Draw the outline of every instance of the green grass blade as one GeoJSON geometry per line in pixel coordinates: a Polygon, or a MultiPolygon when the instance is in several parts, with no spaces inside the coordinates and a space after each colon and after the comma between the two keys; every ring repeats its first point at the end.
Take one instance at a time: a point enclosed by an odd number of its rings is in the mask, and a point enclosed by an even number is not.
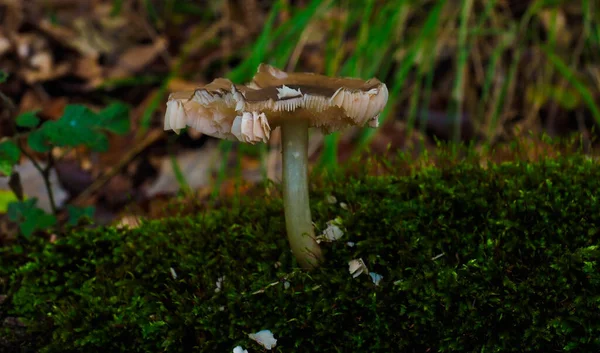
{"type": "Polygon", "coordinates": [[[477,23],[475,27],[475,32],[480,32],[485,22],[490,16],[492,12],[492,11],[495,7],[498,0],[489,0],[485,2],[485,7],[483,12],[479,17],[477,21],[477,23]]]}
{"type": "MultiPolygon", "coordinates": [[[[389,92],[389,100],[387,105],[380,117],[380,124],[382,125],[389,114],[390,110],[394,107],[398,95],[410,70],[412,69],[417,54],[426,40],[431,40],[438,30],[440,22],[439,19],[441,11],[446,2],[445,0],[441,0],[436,3],[435,7],[431,9],[424,23],[423,27],[416,40],[410,48],[408,53],[400,65],[399,69],[395,73],[389,92]]],[[[359,139],[357,148],[355,153],[360,151],[366,147],[375,133],[376,129],[364,129],[359,139]]]]}
{"type": "Polygon", "coordinates": [[[493,106],[491,113],[490,124],[489,122],[487,134],[489,140],[490,137],[494,136],[494,132],[498,126],[499,120],[509,87],[511,86],[516,77],[518,66],[519,61],[521,56],[522,48],[518,47],[514,54],[508,74],[508,79],[504,80],[501,90],[500,95],[493,106]]]}
{"type": "Polygon", "coordinates": [[[220,192],[221,186],[226,177],[227,173],[226,174],[228,164],[229,156],[231,151],[233,147],[232,141],[222,140],[222,142],[228,142],[226,143],[219,143],[219,150],[221,157],[221,164],[219,168],[217,173],[217,177],[213,186],[213,189],[211,193],[211,198],[214,202],[218,199],[220,192]]]}
{"type": "Polygon", "coordinates": [[[469,18],[473,4],[473,0],[463,0],[460,18],[460,23],[458,37],[458,52],[456,72],[456,78],[454,82],[453,92],[452,96],[453,100],[453,110],[450,115],[454,118],[452,134],[452,140],[456,143],[452,146],[456,146],[460,140],[461,136],[460,122],[463,111],[464,95],[464,78],[467,67],[467,60],[469,52],[468,42],[467,44],[468,24],[469,18]]]}
{"type": "Polygon", "coordinates": [[[544,52],[549,60],[566,81],[570,83],[576,91],[580,94],[598,125],[600,123],[600,110],[594,100],[594,96],[586,84],[579,79],[574,71],[571,70],[566,63],[546,46],[541,46],[542,51],[544,52]]]}
{"type": "MultiPolygon", "coordinates": [[[[332,29],[334,35],[330,36],[325,48],[325,74],[329,76],[334,76],[339,75],[341,63],[345,55],[345,50],[340,50],[343,46],[345,42],[347,33],[357,16],[355,11],[349,11],[348,16],[342,17],[343,21],[340,25],[332,29]]],[[[347,9],[348,5],[346,4],[345,8],[347,9]]]]}
{"type": "MultiPolygon", "coordinates": [[[[431,55],[427,63],[427,74],[425,78],[425,90],[423,95],[423,99],[422,106],[424,111],[425,109],[425,114],[423,114],[423,117],[419,118],[419,128],[421,136],[425,136],[426,132],[427,122],[429,115],[430,109],[429,104],[431,99],[431,95],[433,90],[433,84],[434,74],[435,70],[433,68],[435,64],[435,56],[431,55]]],[[[425,140],[421,140],[421,149],[424,150],[425,148],[424,144],[425,140]]]]}
{"type": "Polygon", "coordinates": [[[415,83],[409,99],[409,104],[407,120],[406,127],[406,132],[407,136],[411,134],[414,128],[419,108],[419,98],[421,97],[421,93],[423,82],[423,75],[420,71],[419,77],[415,83]]]}
{"type": "MultiPolygon", "coordinates": [[[[364,62],[365,56],[367,56],[366,50],[368,47],[368,43],[371,38],[369,38],[369,34],[371,27],[370,19],[374,9],[374,0],[366,0],[366,3],[364,7],[360,9],[361,16],[359,21],[360,25],[357,37],[357,42],[356,49],[352,55],[346,61],[340,72],[342,76],[360,77],[362,72],[362,66],[364,62]]],[[[370,59],[372,55],[368,55],[370,59]]]]}
{"type": "Polygon", "coordinates": [[[258,38],[252,46],[251,54],[239,65],[233,70],[228,73],[227,77],[234,82],[243,82],[249,80],[254,74],[259,64],[264,61],[267,53],[268,46],[272,44],[275,37],[273,31],[274,22],[282,7],[282,0],[278,0],[271,9],[264,26],[263,29],[258,38]]]}
{"type": "Polygon", "coordinates": [[[136,138],[146,133],[152,123],[152,119],[160,104],[166,104],[165,101],[167,95],[167,91],[170,80],[175,76],[173,72],[168,78],[164,80],[155,95],[146,108],[143,112],[141,120],[140,126],[136,134],[136,138]]]}
{"type": "Polygon", "coordinates": [[[171,165],[173,169],[175,177],[180,189],[183,193],[188,194],[192,191],[189,185],[174,154],[170,154],[169,157],[170,157],[171,165]]]}
{"type": "Polygon", "coordinates": [[[289,59],[296,48],[297,44],[303,33],[308,27],[311,21],[318,15],[326,12],[331,5],[332,1],[330,0],[323,1],[313,0],[310,4],[296,14],[288,21],[276,30],[275,34],[278,44],[276,48],[272,51],[273,55],[272,64],[278,67],[293,70],[294,67],[288,67],[289,59]]]}
{"type": "Polygon", "coordinates": [[[479,117],[484,115],[484,108],[488,101],[492,86],[502,54],[512,40],[508,40],[505,38],[510,38],[513,36],[510,34],[506,34],[507,37],[503,37],[498,43],[495,47],[490,58],[486,71],[481,96],[479,100],[478,113],[479,117]]]}

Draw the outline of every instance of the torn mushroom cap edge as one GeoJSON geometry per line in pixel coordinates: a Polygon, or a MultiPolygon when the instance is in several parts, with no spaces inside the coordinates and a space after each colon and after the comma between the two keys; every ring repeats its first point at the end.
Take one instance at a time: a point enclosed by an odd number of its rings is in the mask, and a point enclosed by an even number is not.
{"type": "Polygon", "coordinates": [[[232,138],[230,132],[239,99],[239,94],[230,80],[222,78],[219,78],[206,85],[193,91],[174,92],[170,94],[167,104],[167,109],[165,114],[164,129],[166,130],[173,129],[177,134],[182,129],[188,126],[192,127],[205,134],[220,138],[232,138]]]}
{"type": "Polygon", "coordinates": [[[244,98],[240,91],[248,90],[248,87],[234,85],[230,80],[222,79],[217,79],[205,86],[192,91],[172,93],[169,98],[165,115],[164,130],[172,129],[177,133],[183,128],[189,126],[207,135],[224,139],[237,139],[244,142],[253,143],[261,141],[265,142],[269,140],[271,130],[266,117],[265,113],[243,112],[244,98]]]}
{"type": "Polygon", "coordinates": [[[177,133],[186,126],[190,126],[210,136],[229,139],[236,138],[241,141],[252,143],[260,141],[266,142],[269,138],[271,129],[267,115],[285,115],[289,118],[292,114],[286,114],[303,108],[311,112],[310,126],[319,127],[327,132],[354,125],[361,126],[367,124],[372,127],[377,127],[379,115],[387,103],[388,93],[386,85],[376,79],[365,81],[347,78],[332,78],[311,73],[287,73],[267,65],[261,64],[255,80],[248,86],[234,84],[228,79],[217,79],[207,85],[192,92],[176,92],[170,95],[165,118],[165,130],[173,129],[177,133]],[[323,94],[323,89],[333,91],[333,95],[323,94]],[[261,87],[269,82],[275,86],[261,87]],[[295,85],[295,89],[286,84],[295,85]],[[270,78],[266,79],[265,71],[270,78]]]}

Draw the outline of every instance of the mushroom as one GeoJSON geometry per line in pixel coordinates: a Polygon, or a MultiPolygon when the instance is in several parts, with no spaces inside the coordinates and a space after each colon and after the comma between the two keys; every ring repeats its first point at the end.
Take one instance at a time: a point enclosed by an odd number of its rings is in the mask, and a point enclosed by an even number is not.
{"type": "Polygon", "coordinates": [[[283,169],[282,173],[284,204],[287,234],[292,251],[302,268],[316,268],[322,260],[322,254],[314,233],[309,205],[308,184],[308,127],[318,127],[326,134],[352,126],[364,126],[377,127],[379,115],[387,102],[388,94],[386,85],[376,79],[364,80],[349,78],[334,78],[311,73],[287,73],[269,65],[261,64],[251,83],[247,85],[237,85],[226,79],[218,79],[192,92],[173,93],[169,98],[165,120],[165,130],[173,129],[177,132],[188,125],[203,133],[215,137],[251,143],[268,141],[271,129],[281,126],[283,169]]]}

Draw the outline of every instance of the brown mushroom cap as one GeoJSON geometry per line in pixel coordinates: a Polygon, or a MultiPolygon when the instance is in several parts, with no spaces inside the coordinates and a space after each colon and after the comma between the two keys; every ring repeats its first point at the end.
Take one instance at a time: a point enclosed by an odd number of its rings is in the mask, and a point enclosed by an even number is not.
{"type": "Polygon", "coordinates": [[[248,85],[236,85],[226,79],[217,79],[207,85],[192,92],[173,93],[169,98],[165,120],[165,130],[172,129],[176,131],[187,126],[214,137],[238,140],[251,143],[268,140],[271,128],[278,126],[284,121],[290,119],[306,119],[311,127],[319,127],[326,133],[352,126],[362,126],[368,123],[371,127],[377,127],[378,117],[387,102],[388,96],[387,86],[376,79],[364,80],[347,78],[333,78],[311,73],[287,73],[268,65],[261,64],[252,82],[248,85]]]}
{"type": "Polygon", "coordinates": [[[237,115],[236,110],[237,101],[234,97],[235,93],[234,84],[229,80],[220,78],[194,91],[175,92],[170,95],[167,104],[164,125],[165,130],[173,129],[177,133],[187,126],[191,127],[207,135],[225,139],[237,139],[231,132],[233,121],[237,115]]]}
{"type": "Polygon", "coordinates": [[[364,80],[352,78],[334,78],[312,73],[287,73],[269,65],[261,64],[250,86],[256,90],[242,93],[246,100],[245,109],[250,111],[254,110],[265,111],[271,125],[276,126],[280,124],[280,119],[296,119],[301,118],[309,120],[309,126],[320,128],[326,133],[352,126],[362,126],[369,122],[369,126],[376,127],[378,123],[378,117],[387,102],[388,92],[386,85],[377,79],[364,80]]]}

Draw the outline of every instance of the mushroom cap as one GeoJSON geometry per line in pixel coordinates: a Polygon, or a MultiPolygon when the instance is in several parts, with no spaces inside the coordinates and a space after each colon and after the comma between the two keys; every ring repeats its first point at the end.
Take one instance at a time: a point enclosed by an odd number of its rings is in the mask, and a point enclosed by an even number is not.
{"type": "Polygon", "coordinates": [[[237,85],[226,79],[221,78],[193,91],[172,93],[168,99],[164,130],[172,129],[177,132],[184,127],[189,126],[203,133],[217,138],[234,139],[251,143],[268,140],[271,129],[280,125],[286,120],[301,119],[308,121],[310,127],[319,127],[326,133],[352,126],[362,126],[366,124],[372,127],[377,127],[379,115],[387,103],[388,93],[386,85],[376,79],[364,80],[349,78],[334,78],[311,73],[287,73],[268,65],[261,64],[251,83],[247,85],[237,85]]]}
{"type": "Polygon", "coordinates": [[[167,103],[164,125],[165,130],[173,130],[177,133],[187,126],[191,127],[207,135],[219,138],[235,140],[237,138],[231,132],[231,128],[234,120],[237,115],[236,111],[236,107],[238,100],[233,96],[236,95],[235,85],[229,79],[218,78],[210,83],[193,91],[174,92],[170,94],[167,103]]]}
{"type": "Polygon", "coordinates": [[[242,93],[246,100],[245,105],[245,110],[268,110],[267,115],[269,122],[272,126],[279,125],[281,119],[308,119],[310,127],[319,127],[326,133],[342,129],[351,126],[363,126],[368,123],[372,127],[377,127],[379,115],[387,103],[388,97],[388,91],[386,85],[374,77],[366,81],[354,78],[335,78],[312,73],[288,73],[266,64],[261,64],[249,87],[256,89],[242,93]]]}

